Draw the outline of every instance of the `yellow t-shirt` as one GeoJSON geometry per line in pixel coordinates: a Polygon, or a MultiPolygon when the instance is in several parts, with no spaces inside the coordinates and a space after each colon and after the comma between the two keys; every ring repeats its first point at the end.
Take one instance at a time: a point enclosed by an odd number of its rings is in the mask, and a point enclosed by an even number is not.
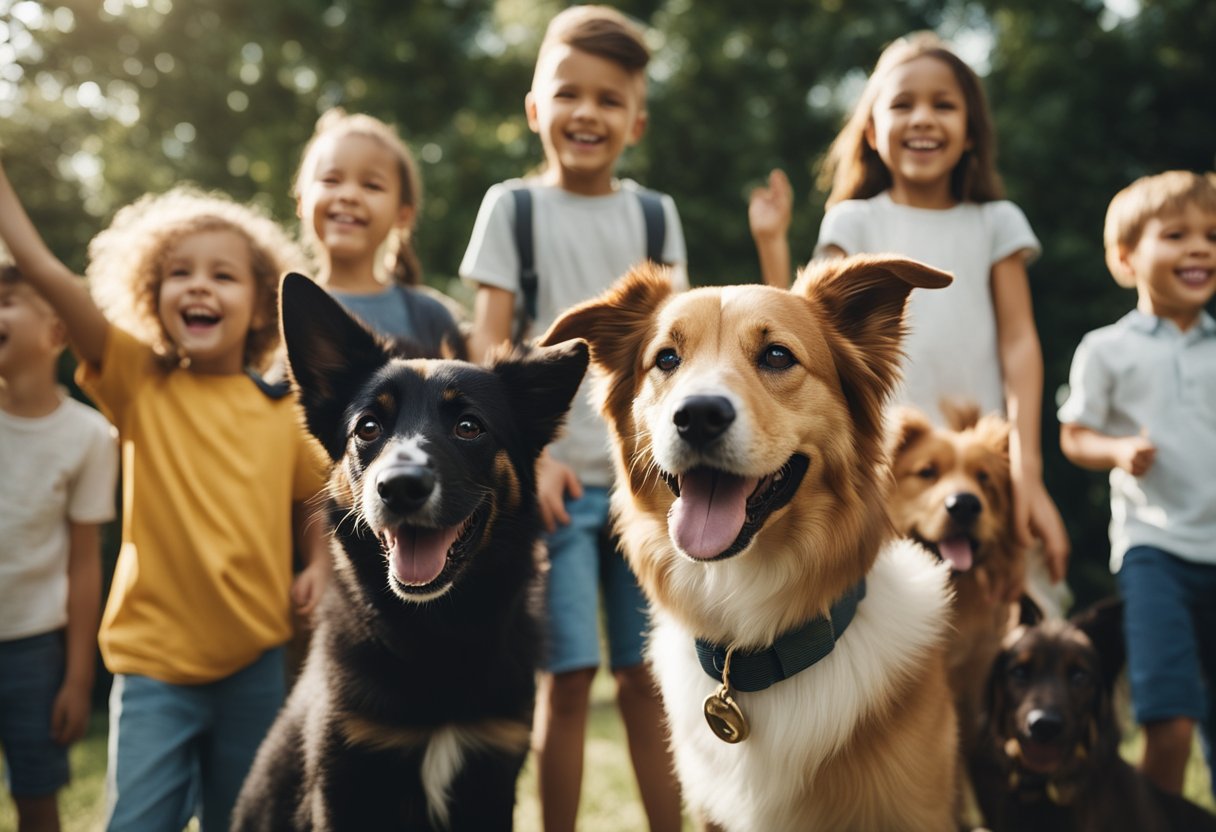
{"type": "Polygon", "coordinates": [[[111,326],[101,367],[81,364],[77,380],[119,430],[123,479],[122,544],[99,635],[102,656],[111,672],[143,675],[174,684],[208,683],[230,675],[289,638],[293,502],[308,499],[323,486],[325,459],[298,417],[294,397],[270,398],[248,375],[209,375],[158,367],[152,350],[117,328],[111,326]]]}

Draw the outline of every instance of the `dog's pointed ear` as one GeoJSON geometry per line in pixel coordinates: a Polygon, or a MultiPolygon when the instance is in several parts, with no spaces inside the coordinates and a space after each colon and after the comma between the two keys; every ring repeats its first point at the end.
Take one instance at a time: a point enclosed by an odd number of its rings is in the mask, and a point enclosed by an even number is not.
{"type": "Polygon", "coordinates": [[[1111,690],[1115,680],[1121,671],[1126,658],[1123,621],[1124,604],[1121,598],[1111,597],[1099,601],[1070,619],[1071,623],[1086,634],[1099,656],[1101,662],[1103,682],[1107,690],[1111,690]]]}
{"type": "Polygon", "coordinates": [[[542,345],[552,345],[576,338],[584,339],[590,347],[591,361],[612,375],[618,375],[631,371],[636,365],[638,352],[649,339],[646,335],[653,326],[656,310],[674,293],[667,268],[648,263],[631,270],[600,296],[578,305],[561,315],[537,342],[542,345]]]}
{"type": "Polygon", "coordinates": [[[493,361],[489,368],[500,377],[517,413],[521,413],[520,427],[526,447],[533,457],[538,456],[545,446],[554,439],[564,420],[589,364],[589,351],[586,342],[576,339],[550,347],[539,347],[524,353],[516,352],[493,361]]]}
{"type": "Polygon", "coordinates": [[[1019,611],[1018,624],[1027,627],[1037,626],[1044,619],[1044,613],[1037,603],[1028,594],[1022,594],[1019,600],[1019,611]]]}
{"type": "Polygon", "coordinates": [[[902,406],[895,409],[890,416],[888,432],[888,444],[892,461],[913,444],[931,432],[932,426],[925,414],[918,409],[908,406],[902,406]]]}
{"type": "Polygon", "coordinates": [[[825,261],[811,267],[800,274],[791,291],[817,301],[825,307],[837,328],[859,351],[869,370],[882,387],[884,394],[893,388],[898,377],[901,354],[901,343],[905,334],[904,311],[909,294],[915,288],[944,288],[954,280],[950,274],[913,260],[889,256],[859,255],[842,259],[825,261]]]}
{"type": "Polygon", "coordinates": [[[387,361],[387,354],[374,335],[353,317],[324,289],[305,276],[289,272],[283,279],[280,288],[280,319],[290,375],[304,412],[308,428],[335,461],[341,457],[345,444],[342,416],[346,404],[357,387],[387,361]]]}

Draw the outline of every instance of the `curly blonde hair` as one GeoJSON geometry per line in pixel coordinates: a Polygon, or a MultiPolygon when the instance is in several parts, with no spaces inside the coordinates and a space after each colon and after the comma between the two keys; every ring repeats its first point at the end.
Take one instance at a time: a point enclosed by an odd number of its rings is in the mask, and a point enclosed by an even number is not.
{"type": "Polygon", "coordinates": [[[89,263],[86,273],[94,298],[109,321],[132,334],[163,356],[166,368],[180,365],[183,358],[164,330],[158,307],[165,258],[179,241],[193,234],[222,230],[236,232],[248,242],[256,289],[255,322],[250,329],[245,343],[244,365],[261,372],[269,365],[278,344],[277,298],[279,281],[284,271],[303,270],[306,260],[299,248],[278,224],[254,208],[236,202],[225,195],[181,185],[163,194],[148,194],[118,211],[109,227],[89,243],[89,263]]]}

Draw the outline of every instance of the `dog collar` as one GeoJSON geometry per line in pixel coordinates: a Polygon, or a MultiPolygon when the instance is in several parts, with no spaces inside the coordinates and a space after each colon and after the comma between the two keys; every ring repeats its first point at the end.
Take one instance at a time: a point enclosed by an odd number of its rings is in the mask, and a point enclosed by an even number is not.
{"type": "MultiPolygon", "coordinates": [[[[817,616],[804,624],[779,636],[769,648],[752,652],[735,651],[731,657],[730,688],[744,692],[761,691],[810,667],[828,655],[853,619],[859,602],[865,597],[866,588],[864,579],[851,588],[831,606],[828,616],[817,616]]],[[[703,669],[713,680],[721,682],[728,646],[711,643],[698,638],[696,644],[698,658],[703,669]]]]}

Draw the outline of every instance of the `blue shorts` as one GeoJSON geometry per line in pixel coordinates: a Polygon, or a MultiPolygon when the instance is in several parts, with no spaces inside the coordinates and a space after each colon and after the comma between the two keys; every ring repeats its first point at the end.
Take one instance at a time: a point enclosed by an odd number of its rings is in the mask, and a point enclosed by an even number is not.
{"type": "Polygon", "coordinates": [[[547,537],[550,563],[546,591],[548,649],[546,667],[553,674],[600,666],[599,600],[602,594],[610,664],[613,670],[641,664],[649,619],[647,602],[631,570],[609,535],[608,488],[585,487],[583,498],[565,501],[571,522],[547,537]]]}
{"type": "Polygon", "coordinates": [[[135,832],[182,829],[194,814],[199,815],[203,832],[227,832],[234,803],[259,747],[283,703],[285,683],[284,652],[282,647],[269,650],[252,664],[218,681],[196,685],[175,685],[139,675],[116,675],[110,695],[110,726],[107,774],[108,832],[135,832]]]}
{"type": "Polygon", "coordinates": [[[51,717],[53,704],[62,684],[65,672],[65,651],[63,631],[55,631],[47,634],[0,642],[0,745],[3,749],[7,784],[13,798],[34,798],[52,795],[69,782],[68,749],[54,742],[51,735],[51,717]]]}
{"type": "Polygon", "coordinates": [[[1128,669],[1135,720],[1141,724],[1177,717],[1191,718],[1201,724],[1210,740],[1216,709],[1216,567],[1186,561],[1154,547],[1139,546],[1128,549],[1117,577],[1120,592],[1126,605],[1124,623],[1128,652],[1128,669]]]}

